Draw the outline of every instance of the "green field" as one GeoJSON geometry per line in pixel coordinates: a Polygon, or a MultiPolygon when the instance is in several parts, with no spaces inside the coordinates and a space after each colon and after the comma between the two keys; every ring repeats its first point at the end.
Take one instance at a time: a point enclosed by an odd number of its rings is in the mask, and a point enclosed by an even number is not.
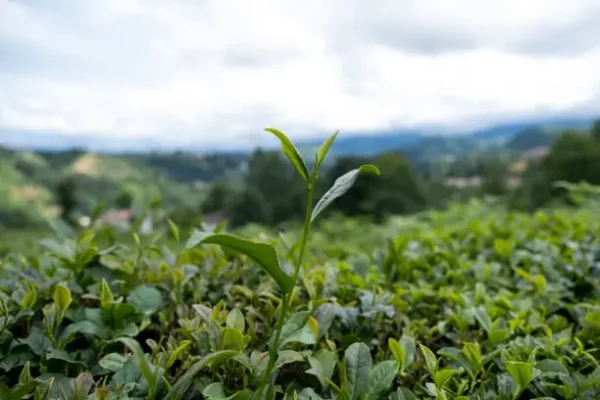
{"type": "MultiPolygon", "coordinates": [[[[395,218],[380,226],[346,218],[326,219],[313,230],[277,348],[270,350],[285,290],[248,257],[216,245],[187,243],[187,237],[175,241],[174,229],[165,229],[160,238],[144,237],[138,245],[109,247],[105,232],[81,231],[76,240],[55,238],[43,243],[44,251],[25,258],[11,253],[2,260],[0,275],[2,287],[0,353],[3,386],[0,395],[34,393],[41,399],[136,399],[253,398],[272,351],[274,355],[272,382],[276,398],[417,399],[598,399],[600,395],[600,370],[597,349],[600,344],[600,224],[593,209],[555,210],[529,215],[507,212],[478,201],[443,213],[430,213],[408,218],[395,218]]],[[[298,250],[291,247],[300,233],[295,228],[281,235],[255,226],[235,233],[274,245],[283,271],[289,272],[298,250]]]]}

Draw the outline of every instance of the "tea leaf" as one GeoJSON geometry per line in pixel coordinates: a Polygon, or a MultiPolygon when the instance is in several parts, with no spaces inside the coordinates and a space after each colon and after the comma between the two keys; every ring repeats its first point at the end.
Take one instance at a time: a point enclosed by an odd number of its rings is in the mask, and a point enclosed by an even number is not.
{"type": "Polygon", "coordinates": [[[283,350],[278,352],[277,360],[275,364],[275,369],[280,369],[283,365],[296,362],[303,362],[304,358],[301,353],[291,350],[283,350]]]}
{"type": "Polygon", "coordinates": [[[237,308],[234,308],[228,315],[227,320],[226,322],[228,327],[234,328],[238,330],[243,333],[245,330],[245,321],[244,316],[241,311],[237,308]]]}
{"type": "Polygon", "coordinates": [[[321,383],[321,385],[326,386],[327,382],[332,378],[334,372],[335,366],[335,358],[332,352],[324,349],[320,349],[314,353],[308,360],[311,368],[305,373],[314,375],[318,377],[321,383]]]}
{"type": "Polygon", "coordinates": [[[306,182],[310,182],[310,178],[308,170],[304,161],[298,150],[284,133],[274,128],[265,128],[266,131],[271,133],[278,137],[281,143],[281,146],[284,153],[296,169],[300,175],[304,178],[306,182]]]}
{"type": "Polygon", "coordinates": [[[367,393],[369,386],[369,377],[371,370],[372,360],[369,348],[363,343],[354,343],[349,346],[345,352],[345,363],[347,386],[346,390],[352,400],[359,399],[363,394],[367,393]]]}
{"type": "Polygon", "coordinates": [[[437,359],[434,353],[427,347],[421,344],[419,344],[422,353],[426,363],[428,370],[432,376],[436,373],[437,369],[437,359]]]}
{"type": "Polygon", "coordinates": [[[151,388],[156,388],[158,385],[158,378],[155,374],[154,368],[146,356],[138,342],[134,339],[130,338],[120,338],[117,340],[126,345],[133,353],[137,361],[144,376],[150,385],[151,388]]]}
{"type": "Polygon", "coordinates": [[[220,349],[228,349],[241,350],[244,346],[244,341],[243,334],[239,330],[230,327],[226,327],[222,332],[221,343],[220,349]]]}
{"type": "Polygon", "coordinates": [[[379,398],[382,393],[389,389],[398,371],[399,367],[397,361],[387,360],[381,362],[374,367],[369,376],[369,387],[367,397],[370,400],[375,400],[379,398]]]}
{"type": "Polygon", "coordinates": [[[323,142],[319,148],[316,153],[316,160],[314,168],[315,174],[319,171],[320,167],[326,156],[330,148],[338,135],[339,131],[336,131],[327,139],[323,142]]]}
{"type": "Polygon", "coordinates": [[[291,277],[282,270],[274,247],[268,244],[255,242],[227,234],[215,234],[194,230],[192,235],[187,244],[187,248],[191,248],[195,247],[199,244],[216,244],[236,251],[247,255],[255,262],[276,281],[284,293],[288,293],[292,291],[294,284],[291,277]]]}
{"type": "Polygon", "coordinates": [[[434,380],[435,384],[437,388],[441,388],[455,375],[461,374],[461,370],[449,369],[443,369],[435,373],[434,380]]]}
{"type": "Polygon", "coordinates": [[[379,169],[373,165],[364,165],[356,169],[352,170],[337,178],[332,186],[323,196],[318,202],[312,212],[311,218],[311,222],[315,220],[318,215],[329,206],[332,202],[346,193],[353,185],[360,174],[369,173],[379,175],[380,173],[379,169]]]}
{"type": "Polygon", "coordinates": [[[287,320],[282,329],[280,338],[279,347],[280,349],[289,343],[297,342],[305,344],[312,344],[316,343],[316,336],[319,331],[315,332],[314,325],[314,318],[310,317],[310,312],[306,311],[302,311],[294,314],[287,320]]]}
{"type": "Polygon", "coordinates": [[[119,371],[127,360],[127,358],[117,353],[110,353],[105,356],[99,360],[99,365],[103,368],[109,371],[114,372],[119,371]]]}
{"type": "Polygon", "coordinates": [[[61,284],[57,284],[55,288],[54,293],[54,302],[59,310],[63,311],[63,312],[67,310],[70,305],[72,301],[71,294],[70,290],[65,286],[61,284]]]}
{"type": "Polygon", "coordinates": [[[506,364],[507,371],[508,371],[514,380],[518,387],[513,390],[513,395],[517,395],[523,391],[535,377],[539,371],[534,368],[533,364],[526,362],[522,362],[508,361],[506,364]]]}
{"type": "Polygon", "coordinates": [[[164,398],[164,400],[178,400],[182,398],[192,384],[194,378],[202,369],[210,366],[213,364],[220,364],[230,359],[239,354],[239,351],[235,350],[222,350],[210,354],[195,363],[184,372],[170,389],[164,398]]]}
{"type": "Polygon", "coordinates": [[[152,314],[162,307],[164,300],[160,291],[153,286],[149,285],[140,285],[134,289],[128,297],[127,301],[140,311],[141,311],[147,314],[152,314]]]}

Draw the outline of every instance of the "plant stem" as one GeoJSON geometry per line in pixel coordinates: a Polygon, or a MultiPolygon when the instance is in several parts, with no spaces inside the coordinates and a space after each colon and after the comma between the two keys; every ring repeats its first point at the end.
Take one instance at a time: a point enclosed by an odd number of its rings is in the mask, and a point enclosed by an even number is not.
{"type": "MultiPolygon", "coordinates": [[[[293,288],[292,292],[282,297],[282,309],[278,320],[274,339],[269,354],[269,361],[260,383],[256,400],[261,400],[263,392],[267,382],[271,375],[276,359],[282,328],[293,298],[293,288]]],[[[313,186],[309,183],[307,193],[306,212],[304,226],[301,238],[299,253],[292,278],[293,283],[293,287],[295,287],[299,272],[302,265],[307,242],[311,224],[311,219],[313,196],[313,186]]]]}

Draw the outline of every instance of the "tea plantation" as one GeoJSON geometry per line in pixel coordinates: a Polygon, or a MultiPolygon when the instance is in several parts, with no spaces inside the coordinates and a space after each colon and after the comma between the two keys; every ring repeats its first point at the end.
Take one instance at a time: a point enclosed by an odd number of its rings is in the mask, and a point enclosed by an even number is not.
{"type": "MultiPolygon", "coordinates": [[[[284,290],[249,257],[217,245],[184,240],[143,238],[131,247],[98,245],[107,232],[83,231],[76,237],[43,241],[46,250],[33,256],[7,255],[1,263],[0,342],[1,398],[70,399],[249,399],[256,395],[271,352],[276,356],[267,386],[277,398],[302,399],[430,399],[600,399],[600,372],[597,349],[600,344],[600,226],[591,213],[559,210],[528,216],[483,209],[463,209],[426,217],[428,221],[396,220],[382,227],[365,226],[353,220],[325,221],[308,242],[304,265],[292,294],[276,352],[268,346],[273,343],[284,290]]],[[[248,231],[243,233],[274,245],[283,271],[289,271],[297,249],[288,247],[295,233],[278,236],[248,231]]]]}
{"type": "Polygon", "coordinates": [[[376,167],[367,165],[343,175],[313,208],[312,189],[321,162],[335,136],[318,151],[312,173],[287,139],[276,131],[285,152],[307,184],[307,209],[305,226],[280,234],[254,226],[236,232],[197,230],[185,234],[170,222],[149,237],[130,232],[126,241],[115,240],[114,232],[98,228],[62,233],[41,242],[42,248],[6,254],[0,261],[0,399],[345,399],[441,399],[480,400],[507,399],[600,399],[600,224],[596,208],[549,209],[535,214],[508,213],[498,206],[474,203],[441,212],[392,219],[381,226],[343,218],[316,220],[326,206],[350,188],[361,172],[378,173],[376,167]]]}

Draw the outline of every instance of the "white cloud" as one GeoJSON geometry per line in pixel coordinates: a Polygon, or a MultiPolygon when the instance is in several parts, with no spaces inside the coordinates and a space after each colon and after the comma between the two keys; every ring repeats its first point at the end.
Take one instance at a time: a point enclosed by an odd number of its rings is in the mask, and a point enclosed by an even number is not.
{"type": "Polygon", "coordinates": [[[295,138],[332,131],[370,131],[433,123],[460,126],[496,121],[504,118],[582,110],[600,106],[600,3],[596,0],[497,0],[484,2],[473,0],[412,0],[367,2],[356,0],[312,0],[301,2],[266,1],[118,0],[36,2],[32,0],[0,0],[0,129],[51,131],[74,135],[103,135],[114,140],[125,137],[153,138],[163,143],[221,145],[272,140],[260,131],[266,126],[278,126],[295,138]]]}

